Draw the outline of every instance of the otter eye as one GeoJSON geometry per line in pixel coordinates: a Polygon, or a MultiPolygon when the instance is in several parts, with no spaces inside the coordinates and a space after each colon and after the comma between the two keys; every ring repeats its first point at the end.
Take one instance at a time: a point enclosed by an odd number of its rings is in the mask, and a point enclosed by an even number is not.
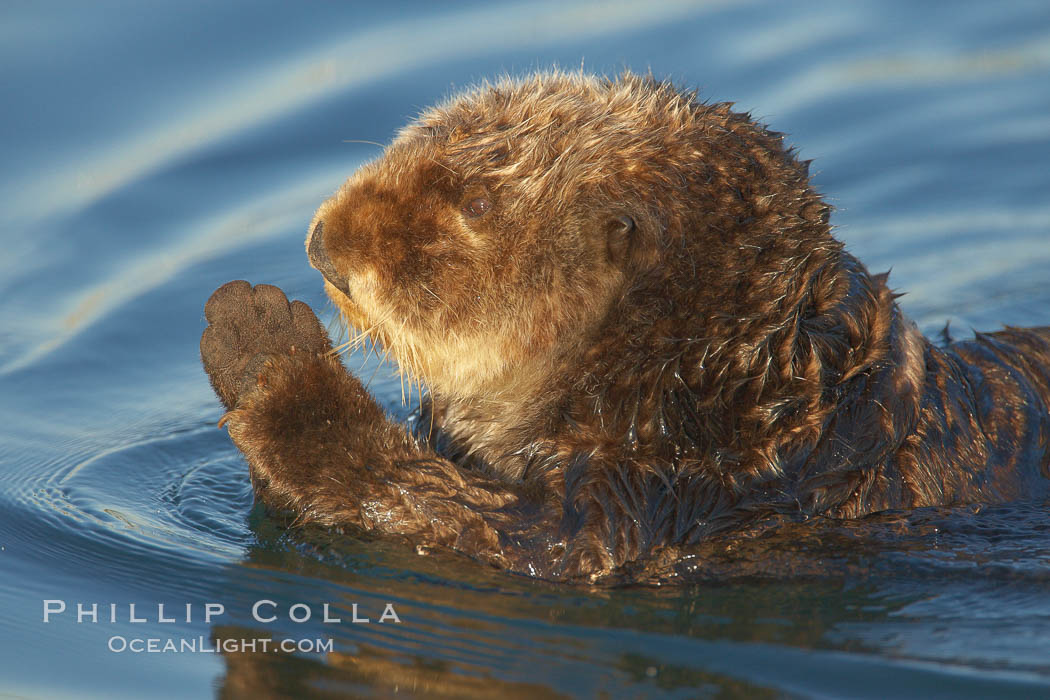
{"type": "Polygon", "coordinates": [[[491,209],[492,205],[490,200],[484,197],[478,197],[473,199],[461,208],[462,213],[469,218],[477,218],[481,216],[491,209]]]}

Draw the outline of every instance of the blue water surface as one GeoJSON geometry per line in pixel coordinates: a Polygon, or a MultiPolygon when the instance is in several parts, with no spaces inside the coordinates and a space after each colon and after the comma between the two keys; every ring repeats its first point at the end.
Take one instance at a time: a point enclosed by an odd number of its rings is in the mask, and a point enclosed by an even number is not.
{"type": "MultiPolygon", "coordinates": [[[[0,134],[4,153],[0,187],[0,695],[39,698],[359,696],[490,697],[1050,697],[1050,507],[1042,502],[890,514],[856,527],[827,523],[744,548],[724,569],[776,560],[776,575],[728,575],[673,589],[584,590],[511,577],[444,553],[421,556],[399,544],[310,531],[291,535],[253,506],[245,462],[216,424],[222,413],[198,361],[203,302],[217,285],[238,278],[278,285],[331,321],[334,314],[303,251],[305,228],[316,206],[423,107],[481,78],[554,66],[612,74],[628,68],[699,88],[705,100],[730,100],[790,137],[835,209],[836,234],[874,271],[890,269],[904,309],[931,335],[950,321],[956,335],[1014,325],[1050,325],[1050,3],[1033,2],[734,2],[308,3],[181,0],[177,2],[8,2],[0,6],[0,134]],[[286,653],[155,653],[111,650],[120,639],[197,640],[212,650],[221,638],[318,640],[331,649],[286,653]],[[250,609],[257,600],[273,600],[277,620],[257,622],[250,609]],[[77,621],[76,604],[98,604],[98,622],[77,621]],[[44,600],[64,601],[68,609],[44,622],[44,600]],[[225,613],[203,621],[207,603],[224,605],[225,613]],[[377,622],[389,602],[401,622],[377,622]],[[342,624],[322,622],[325,603],[342,624]]],[[[390,368],[362,355],[348,357],[393,414],[409,414],[390,368]]]]}

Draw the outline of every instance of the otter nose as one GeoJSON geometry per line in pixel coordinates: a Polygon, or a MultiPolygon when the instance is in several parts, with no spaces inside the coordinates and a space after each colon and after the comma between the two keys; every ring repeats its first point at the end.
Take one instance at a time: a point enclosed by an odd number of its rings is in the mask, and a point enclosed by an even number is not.
{"type": "Polygon", "coordinates": [[[348,285],[346,280],[338,274],[324,246],[323,235],[324,222],[320,221],[310,234],[307,246],[308,256],[311,266],[320,272],[324,278],[346,296],[350,296],[348,285]]]}

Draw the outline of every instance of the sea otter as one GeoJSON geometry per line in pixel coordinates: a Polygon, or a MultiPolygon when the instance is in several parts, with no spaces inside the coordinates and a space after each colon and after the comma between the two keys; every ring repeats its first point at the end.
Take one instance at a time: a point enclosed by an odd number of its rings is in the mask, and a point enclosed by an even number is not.
{"type": "Polygon", "coordinates": [[[388,418],[356,377],[347,372],[312,310],[272,286],[236,281],[219,288],[206,304],[201,353],[210,381],[228,410],[222,421],[248,462],[256,494],[268,507],[293,512],[296,522],[356,528],[404,538],[424,548],[445,547],[515,572],[548,579],[597,581],[777,514],[855,518],[886,509],[1012,500],[1046,493],[1050,453],[1050,328],[1009,329],[940,347],[926,340],[900,310],[884,275],[872,275],[830,234],[829,208],[809,183],[808,170],[776,134],[725,104],[705,103],[665,82],[629,74],[613,79],[553,72],[483,85],[420,114],[375,161],[359,169],[318,211],[308,231],[307,253],[344,320],[391,355],[405,376],[428,387],[425,413],[414,434],[388,418]]]}

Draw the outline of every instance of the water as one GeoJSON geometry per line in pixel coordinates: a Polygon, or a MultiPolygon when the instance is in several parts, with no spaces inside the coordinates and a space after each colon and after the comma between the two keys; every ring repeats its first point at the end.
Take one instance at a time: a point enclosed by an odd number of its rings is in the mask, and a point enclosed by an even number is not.
{"type": "MultiPolygon", "coordinates": [[[[950,321],[955,332],[1050,322],[1050,8],[1045,2],[958,3],[712,2],[374,5],[185,2],[138,5],[6,3],[0,11],[0,73],[6,99],[0,118],[5,166],[0,174],[0,582],[0,693],[29,697],[240,697],[264,687],[299,696],[382,695],[635,697],[906,696],[1031,697],[1050,693],[1050,503],[888,514],[864,524],[817,523],[711,550],[708,577],[687,588],[588,591],[510,577],[441,553],[423,557],[400,545],[313,531],[291,535],[253,507],[245,463],[216,424],[221,410],[200,368],[197,351],[204,301],[215,287],[236,277],[276,284],[333,318],[303,251],[304,230],[316,205],[420,108],[479,78],[558,64],[609,73],[628,67],[699,87],[707,99],[732,100],[790,136],[834,205],[838,236],[874,271],[890,268],[904,308],[930,334],[950,321]],[[110,651],[111,639],[250,639],[257,637],[332,642],[330,653],[143,653],[110,651]],[[99,603],[99,623],[76,623],[76,603],[99,603]],[[271,599],[279,619],[256,623],[251,606],[271,599]],[[43,623],[44,600],[62,600],[69,609],[43,623]],[[288,619],[296,602],[310,607],[310,622],[288,619]],[[223,604],[225,614],[203,622],[206,603],[223,604]],[[389,602],[402,623],[377,621],[389,602]],[[324,603],[342,624],[322,623],[324,603]],[[350,622],[354,603],[368,624],[350,622]],[[129,622],[130,603],[147,622],[129,622]]],[[[404,417],[399,386],[382,367],[371,384],[390,411],[404,417]]]]}

